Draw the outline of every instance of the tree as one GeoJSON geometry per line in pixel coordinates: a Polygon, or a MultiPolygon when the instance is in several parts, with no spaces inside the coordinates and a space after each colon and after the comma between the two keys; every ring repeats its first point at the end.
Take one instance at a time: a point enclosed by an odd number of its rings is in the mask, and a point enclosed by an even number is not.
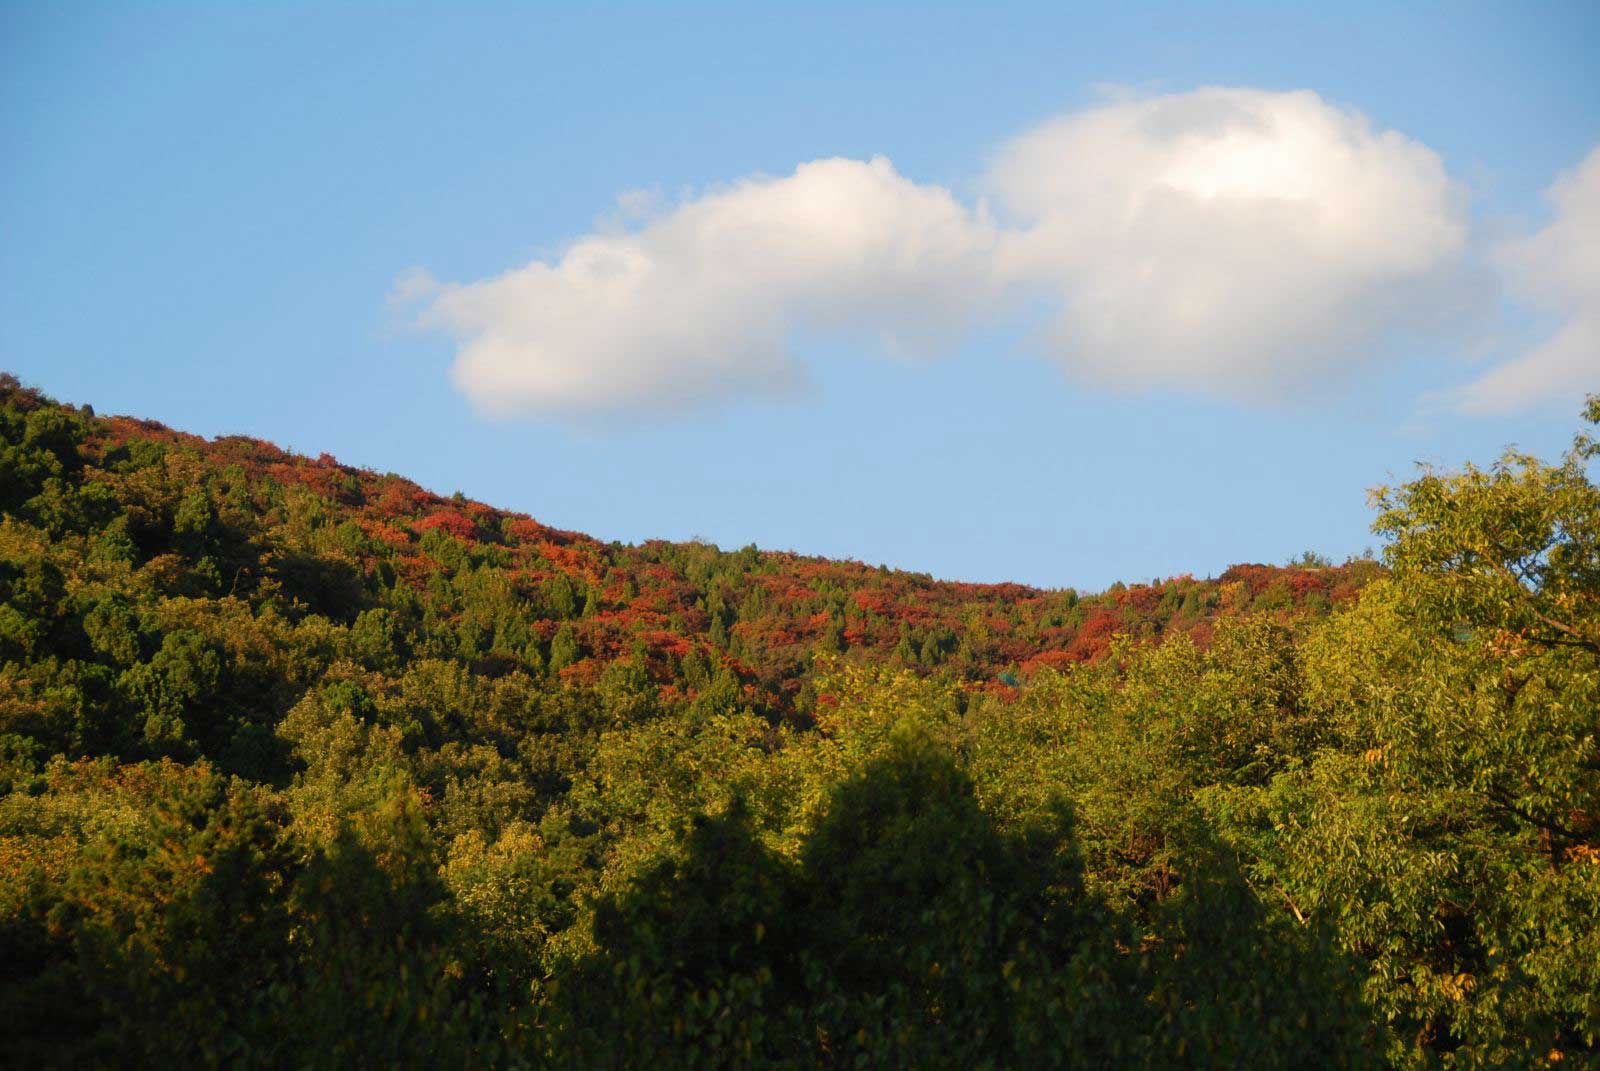
{"type": "Polygon", "coordinates": [[[1584,467],[1597,448],[1582,435],[1566,458],[1552,466],[1513,452],[1487,470],[1426,471],[1410,484],[1377,492],[1378,530],[1392,540],[1385,555],[1393,577],[1367,588],[1359,605],[1331,619],[1305,647],[1305,704],[1329,729],[1328,746],[1302,768],[1281,772],[1263,792],[1225,797],[1224,810],[1241,823],[1258,861],[1253,871],[1301,917],[1336,920],[1341,943],[1368,961],[1367,999],[1396,1029],[1391,1059],[1400,1066],[1517,1066],[1561,1059],[1594,1061],[1600,1049],[1600,813],[1600,496],[1584,467]]]}

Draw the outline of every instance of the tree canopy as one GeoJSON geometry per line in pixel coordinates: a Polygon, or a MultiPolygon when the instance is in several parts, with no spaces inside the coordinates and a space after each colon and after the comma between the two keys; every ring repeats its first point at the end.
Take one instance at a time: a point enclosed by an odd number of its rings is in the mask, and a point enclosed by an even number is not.
{"type": "Polygon", "coordinates": [[[1373,495],[1385,559],[1333,565],[1309,552],[1286,567],[1239,565],[1213,581],[1178,578],[1095,594],[948,583],[853,563],[694,544],[607,545],[465,500],[241,438],[203,439],[57,404],[6,379],[0,391],[0,1059],[16,1066],[464,1067],[1563,1067],[1600,1065],[1600,498],[1587,467],[1600,448],[1586,433],[1555,463],[1511,452],[1490,468],[1432,471],[1373,495]]]}

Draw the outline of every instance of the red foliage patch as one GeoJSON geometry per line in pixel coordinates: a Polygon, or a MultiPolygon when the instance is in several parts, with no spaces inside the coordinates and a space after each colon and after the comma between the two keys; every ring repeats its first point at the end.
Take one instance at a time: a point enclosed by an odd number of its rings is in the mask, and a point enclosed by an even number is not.
{"type": "Polygon", "coordinates": [[[472,520],[453,509],[440,509],[415,522],[414,527],[420,532],[437,529],[464,541],[471,541],[477,538],[477,528],[472,520]]]}

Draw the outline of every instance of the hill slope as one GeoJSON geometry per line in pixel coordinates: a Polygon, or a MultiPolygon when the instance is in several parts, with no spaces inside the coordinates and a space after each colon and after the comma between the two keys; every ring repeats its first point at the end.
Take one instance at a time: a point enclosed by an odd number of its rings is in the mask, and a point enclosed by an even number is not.
{"type": "MultiPolygon", "coordinates": [[[[939,582],[922,575],[751,548],[728,553],[699,543],[607,544],[459,497],[445,499],[403,479],[288,453],[243,436],[205,440],[144,421],[61,406],[9,380],[0,384],[9,455],[4,497],[6,556],[27,598],[10,600],[9,654],[30,653],[48,642],[56,653],[119,670],[155,655],[180,619],[245,670],[240,623],[255,631],[323,631],[326,642],[377,667],[421,657],[445,660],[491,680],[514,674],[584,687],[627,673],[652,681],[666,706],[714,695],[778,719],[804,718],[812,707],[812,666],[816,653],[952,676],[972,688],[1005,690],[1037,669],[1093,660],[1119,632],[1150,640],[1186,633],[1205,645],[1217,619],[1260,610],[1291,618],[1347,602],[1378,569],[1366,561],[1335,568],[1233,567],[1216,580],[1177,579],[1089,596],[1019,586],[939,582]]],[[[240,728],[273,725],[299,696],[267,686],[231,688],[218,675],[240,728]]],[[[140,754],[137,742],[77,739],[60,726],[45,736],[71,751],[140,754]]],[[[16,681],[20,701],[40,703],[57,683],[16,681]]],[[[219,756],[225,740],[189,740],[189,751],[219,756]]],[[[149,704],[115,719],[128,725],[158,714],[149,704]]]]}
{"type": "Polygon", "coordinates": [[[1511,453],[1491,469],[1429,474],[1378,496],[1386,559],[1331,568],[1235,567],[1216,580],[1182,579],[1095,594],[949,583],[854,563],[690,544],[610,545],[408,483],[233,437],[207,442],[149,423],[64,407],[0,380],[0,1065],[547,1068],[1468,1067],[1595,1066],[1600,1046],[1600,493],[1587,476],[1600,447],[1586,435],[1555,465],[1511,453]]]}

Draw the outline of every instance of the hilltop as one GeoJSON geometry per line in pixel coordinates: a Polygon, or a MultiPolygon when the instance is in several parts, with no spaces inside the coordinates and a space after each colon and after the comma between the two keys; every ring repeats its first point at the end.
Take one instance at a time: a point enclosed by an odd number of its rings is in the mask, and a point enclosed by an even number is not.
{"type": "MultiPolygon", "coordinates": [[[[716,696],[775,718],[803,718],[813,706],[812,671],[818,655],[947,676],[970,688],[1004,693],[1041,668],[1061,668],[1101,657],[1119,633],[1152,643],[1181,633],[1206,646],[1220,618],[1265,611],[1289,621],[1348,602],[1381,569],[1367,560],[1334,567],[1234,566],[1215,579],[1176,578],[1089,595],[1017,585],[940,582],[921,574],[750,547],[730,552],[702,543],[610,544],[459,496],[443,497],[402,478],[290,453],[262,440],[233,435],[207,440],[149,421],[61,405],[9,378],[0,383],[0,405],[18,434],[0,507],[30,525],[6,531],[8,557],[40,563],[43,585],[93,617],[103,598],[159,616],[183,613],[227,650],[240,647],[232,628],[243,619],[306,631],[315,623],[402,660],[424,654],[493,680],[513,673],[582,688],[627,671],[652,683],[667,706],[716,696]]],[[[268,725],[284,711],[256,708],[239,714],[268,725]]]]}

